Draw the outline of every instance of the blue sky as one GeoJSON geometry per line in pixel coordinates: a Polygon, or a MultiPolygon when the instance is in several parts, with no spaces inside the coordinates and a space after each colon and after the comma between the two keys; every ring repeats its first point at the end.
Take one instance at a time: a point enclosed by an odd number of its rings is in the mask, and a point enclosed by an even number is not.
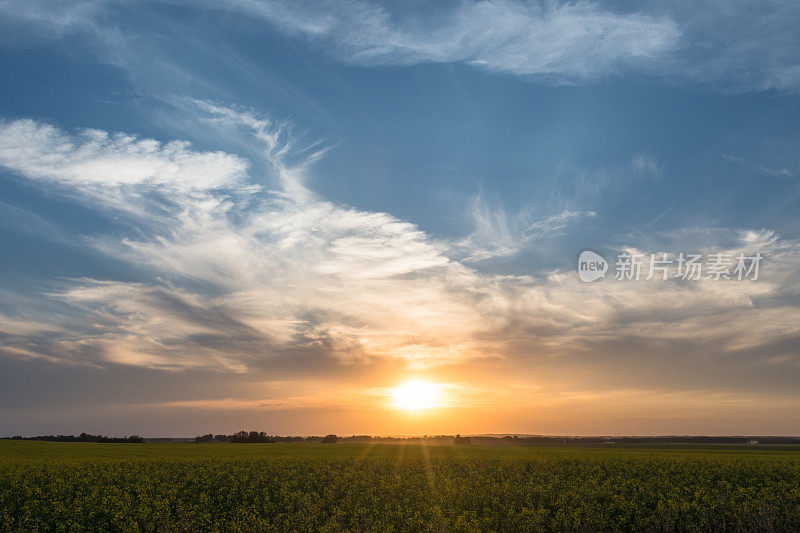
{"type": "Polygon", "coordinates": [[[181,435],[255,427],[278,433],[528,432],[533,433],[797,433],[800,258],[800,55],[800,7],[793,3],[657,2],[279,2],[243,0],[228,2],[20,2],[0,1],[0,242],[7,253],[0,255],[0,432],[107,432],[181,435]],[[575,272],[576,256],[587,248],[612,258],[622,251],[764,254],[762,277],[754,282],[615,281],[581,284],[575,272]],[[449,407],[417,419],[385,411],[386,392],[408,377],[435,381],[448,391],[449,407]]]}

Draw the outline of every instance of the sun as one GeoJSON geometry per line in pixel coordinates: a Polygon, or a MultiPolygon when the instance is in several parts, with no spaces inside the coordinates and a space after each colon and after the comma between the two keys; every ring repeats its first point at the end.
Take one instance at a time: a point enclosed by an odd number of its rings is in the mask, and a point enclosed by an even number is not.
{"type": "Polygon", "coordinates": [[[441,385],[419,380],[409,380],[399,385],[391,390],[392,404],[396,408],[408,411],[418,411],[430,409],[441,406],[444,398],[443,390],[441,385]]]}

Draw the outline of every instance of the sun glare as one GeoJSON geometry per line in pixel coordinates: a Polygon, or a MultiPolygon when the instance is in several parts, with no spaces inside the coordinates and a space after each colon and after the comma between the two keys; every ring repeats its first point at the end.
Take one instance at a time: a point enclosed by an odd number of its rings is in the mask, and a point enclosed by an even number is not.
{"type": "Polygon", "coordinates": [[[417,411],[435,408],[441,406],[443,398],[443,393],[441,385],[418,380],[411,380],[405,382],[394,388],[391,392],[394,407],[400,409],[408,411],[417,411]]]}

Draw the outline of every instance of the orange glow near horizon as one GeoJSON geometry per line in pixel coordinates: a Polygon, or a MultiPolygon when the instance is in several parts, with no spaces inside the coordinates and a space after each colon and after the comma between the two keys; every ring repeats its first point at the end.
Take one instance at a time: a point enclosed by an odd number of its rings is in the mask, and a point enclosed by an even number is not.
{"type": "Polygon", "coordinates": [[[442,385],[414,379],[404,382],[391,390],[392,406],[403,411],[423,411],[443,406],[444,394],[442,385]]]}

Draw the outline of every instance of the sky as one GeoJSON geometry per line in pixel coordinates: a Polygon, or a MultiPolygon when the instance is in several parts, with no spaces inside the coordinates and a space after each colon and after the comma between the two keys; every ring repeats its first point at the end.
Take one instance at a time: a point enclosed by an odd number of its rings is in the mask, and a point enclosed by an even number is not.
{"type": "Polygon", "coordinates": [[[0,435],[91,432],[115,435],[180,436],[253,430],[296,435],[503,433],[574,435],[800,435],[800,14],[800,4],[791,0],[638,2],[612,1],[270,1],[0,0],[0,415],[0,435]],[[577,258],[588,249],[607,261],[604,277],[583,282],[577,258]],[[681,276],[679,257],[701,255],[700,279],[681,276]],[[642,269],[640,279],[625,274],[625,258],[642,269]],[[408,393],[431,397],[409,409],[408,393]],[[663,278],[655,267],[659,257],[670,265],[663,278]]]}

